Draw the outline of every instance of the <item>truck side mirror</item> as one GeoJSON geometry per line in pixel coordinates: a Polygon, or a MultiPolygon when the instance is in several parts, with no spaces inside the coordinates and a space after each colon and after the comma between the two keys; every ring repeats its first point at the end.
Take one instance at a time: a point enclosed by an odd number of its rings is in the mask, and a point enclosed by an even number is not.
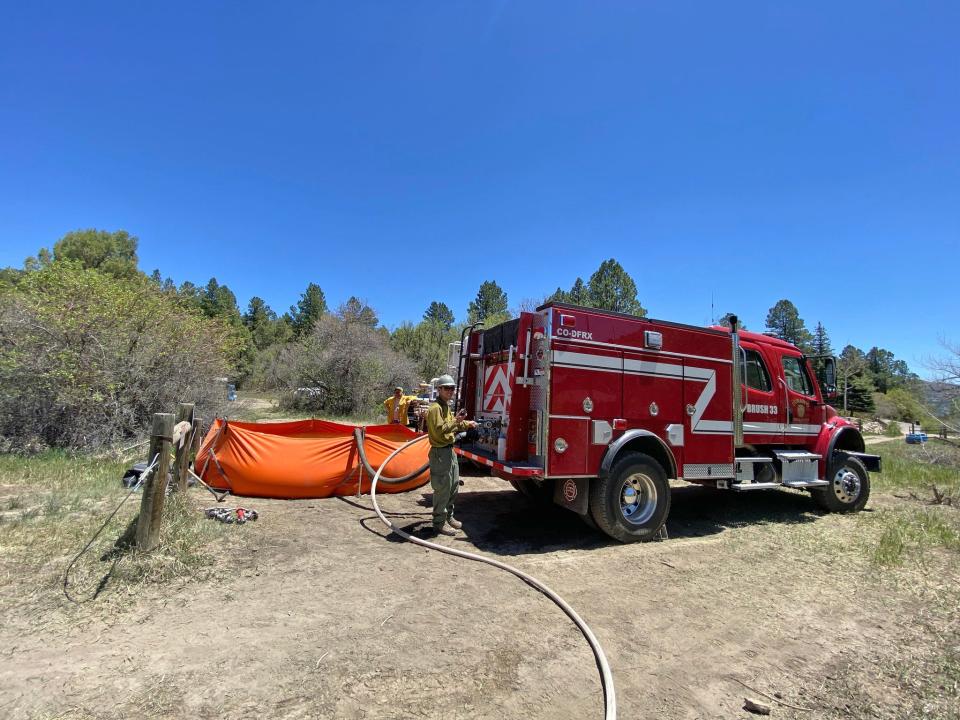
{"type": "Polygon", "coordinates": [[[825,397],[830,398],[837,398],[836,360],[832,357],[823,358],[822,375],[823,379],[822,390],[825,397]]]}

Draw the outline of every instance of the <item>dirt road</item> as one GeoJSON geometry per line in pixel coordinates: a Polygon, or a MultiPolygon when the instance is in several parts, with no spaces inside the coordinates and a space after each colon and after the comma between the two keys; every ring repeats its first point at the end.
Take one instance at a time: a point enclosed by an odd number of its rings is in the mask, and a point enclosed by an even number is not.
{"type": "MultiPolygon", "coordinates": [[[[594,660],[582,636],[553,604],[518,580],[492,568],[429,552],[391,537],[363,500],[250,501],[262,514],[257,524],[224,527],[223,567],[229,571],[216,583],[190,583],[131,595],[106,619],[96,603],[71,610],[48,579],[1,628],[0,713],[7,718],[485,718],[602,718],[602,698],[594,660]]],[[[919,701],[901,678],[923,667],[932,626],[916,620],[926,602],[908,574],[891,579],[874,572],[859,543],[870,534],[869,512],[856,516],[818,515],[808,495],[789,490],[739,495],[686,487],[675,490],[669,541],[627,546],[611,543],[560,508],[536,509],[499,479],[468,476],[457,508],[466,532],[449,543],[504,559],[539,577],[570,601],[593,628],[606,650],[615,677],[621,718],[747,718],[744,696],[770,702],[738,681],[810,712],[774,704],[774,717],[899,717],[919,701]]],[[[416,527],[429,521],[429,488],[383,500],[400,525],[416,527]]],[[[879,497],[870,504],[874,509],[893,501],[879,497]]],[[[194,490],[199,507],[208,500],[194,490]]]]}

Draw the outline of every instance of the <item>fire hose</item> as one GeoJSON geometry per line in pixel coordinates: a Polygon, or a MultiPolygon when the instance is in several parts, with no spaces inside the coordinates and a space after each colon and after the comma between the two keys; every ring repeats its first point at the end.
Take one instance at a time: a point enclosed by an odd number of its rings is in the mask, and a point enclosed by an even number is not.
{"type": "MultiPolygon", "coordinates": [[[[354,434],[359,456],[365,471],[371,476],[379,476],[389,460],[398,453],[393,453],[381,466],[380,470],[375,472],[368,460],[364,448],[364,432],[362,427],[355,427],[354,434]]],[[[420,475],[429,469],[429,462],[418,469],[401,477],[395,478],[390,478],[383,475],[378,478],[386,485],[397,485],[407,482],[420,475]]],[[[411,445],[415,442],[424,438],[418,438],[402,447],[402,449],[411,445]]]]}
{"type": "MultiPolygon", "coordinates": [[[[467,552],[422,539],[412,535],[393,524],[382,512],[377,501],[376,488],[383,472],[392,459],[404,450],[417,443],[428,439],[427,434],[412,440],[397,448],[387,457],[373,476],[370,494],[374,509],[382,522],[394,533],[414,543],[433,550],[470,560],[485,563],[506,571],[516,576],[546,596],[561,608],[577,626],[589,644],[596,659],[604,696],[605,711],[604,720],[616,720],[616,701],[614,683],[609,665],[599,642],[587,624],[567,602],[543,583],[518,569],[502,562],[477,554],[467,552]]],[[[362,440],[358,433],[357,437],[361,458],[364,458],[362,440]]],[[[425,469],[425,467],[408,477],[414,477],[425,469]]],[[[401,482],[393,478],[390,482],[401,482]]],[[[369,471],[368,465],[364,459],[364,463],[369,471]]]]}

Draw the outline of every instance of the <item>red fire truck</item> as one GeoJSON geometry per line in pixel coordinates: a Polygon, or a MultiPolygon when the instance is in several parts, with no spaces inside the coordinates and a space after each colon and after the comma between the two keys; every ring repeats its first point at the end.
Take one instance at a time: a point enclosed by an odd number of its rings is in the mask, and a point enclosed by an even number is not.
{"type": "Polygon", "coordinates": [[[788,342],[760,334],[721,327],[705,328],[551,302],[510,322],[470,334],[461,348],[458,401],[479,424],[456,448],[460,455],[485,465],[526,494],[546,498],[568,508],[623,543],[658,537],[668,515],[671,501],[670,478],[737,492],[784,487],[808,489],[820,508],[841,512],[861,510],[869,497],[869,471],[880,472],[880,457],[866,453],[862,434],[824,401],[836,396],[834,358],[809,358],[788,342]],[[822,388],[814,368],[824,377],[822,388]]]}

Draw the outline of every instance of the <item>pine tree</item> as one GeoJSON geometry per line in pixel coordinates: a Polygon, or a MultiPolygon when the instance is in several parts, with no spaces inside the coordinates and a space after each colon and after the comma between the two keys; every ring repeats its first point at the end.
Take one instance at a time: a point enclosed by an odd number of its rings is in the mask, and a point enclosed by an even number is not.
{"type": "Polygon", "coordinates": [[[555,292],[545,298],[545,303],[549,302],[568,303],[572,302],[569,293],[558,286],[555,292]]]}
{"type": "Polygon", "coordinates": [[[263,299],[255,296],[249,302],[247,310],[243,316],[243,322],[250,332],[254,345],[258,350],[262,350],[276,343],[284,340],[288,337],[290,332],[285,324],[278,318],[276,314],[263,299]]]}
{"type": "Polygon", "coordinates": [[[290,322],[297,337],[307,334],[321,317],[328,312],[325,296],[321,288],[316,283],[309,283],[296,306],[291,306],[289,314],[291,318],[290,322]]]}
{"type": "Polygon", "coordinates": [[[589,295],[587,287],[582,278],[577,277],[570,291],[567,295],[570,303],[583,306],[589,304],[589,295]]]}
{"type": "Polygon", "coordinates": [[[832,350],[830,341],[827,333],[821,322],[818,322],[814,332],[812,342],[812,352],[816,355],[832,355],[832,350]]]}
{"type": "Polygon", "coordinates": [[[797,308],[788,299],[781,299],[769,310],[766,320],[766,328],[767,332],[798,347],[805,352],[810,350],[812,337],[799,316],[797,308]]]}
{"type": "Polygon", "coordinates": [[[345,303],[338,308],[337,314],[346,324],[355,323],[374,328],[379,324],[379,320],[375,312],[371,307],[354,296],[351,296],[345,303]]]}
{"type": "Polygon", "coordinates": [[[468,304],[468,322],[471,323],[504,320],[508,319],[508,307],[506,294],[495,281],[484,281],[479,288],[476,298],[468,304]]]}
{"type": "Polygon", "coordinates": [[[455,319],[453,313],[445,303],[433,301],[422,316],[424,320],[435,322],[441,325],[445,330],[451,327],[455,319]]]}
{"type": "Polygon", "coordinates": [[[616,260],[611,258],[603,262],[598,269],[589,279],[586,292],[589,306],[612,311],[631,314],[641,317],[646,316],[646,311],[637,299],[637,288],[632,278],[616,260]]]}
{"type": "MultiPolygon", "coordinates": [[[[735,313],[725,313],[718,321],[718,325],[725,327],[730,328],[732,324],[731,322],[731,318],[735,317],[735,313]]],[[[747,329],[745,324],[738,320],[738,331],[747,329]]]]}
{"type": "Polygon", "coordinates": [[[208,317],[220,317],[235,325],[241,325],[241,318],[235,295],[226,285],[220,285],[215,278],[211,278],[205,288],[199,294],[199,306],[208,317]]]}
{"type": "Polygon", "coordinates": [[[846,403],[847,411],[851,412],[867,414],[874,412],[875,408],[875,404],[873,395],[874,389],[870,379],[864,376],[860,375],[849,378],[849,383],[846,389],[846,403]]]}

